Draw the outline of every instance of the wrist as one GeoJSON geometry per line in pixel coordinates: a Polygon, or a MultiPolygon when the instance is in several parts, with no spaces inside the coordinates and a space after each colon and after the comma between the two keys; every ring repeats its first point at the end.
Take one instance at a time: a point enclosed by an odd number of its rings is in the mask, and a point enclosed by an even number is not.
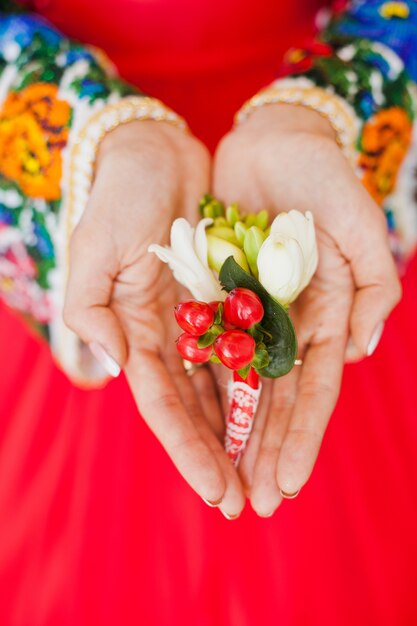
{"type": "Polygon", "coordinates": [[[184,136],[184,130],[164,121],[140,120],[135,120],[126,124],[122,124],[107,134],[100,143],[98,148],[96,165],[98,169],[103,163],[109,159],[113,159],[115,155],[121,157],[141,152],[145,149],[150,150],[164,148],[173,149],[184,136]]]}
{"type": "Polygon", "coordinates": [[[238,125],[237,130],[242,129],[254,134],[263,131],[286,134],[289,133],[307,133],[328,138],[337,142],[337,135],[329,120],[322,114],[305,106],[282,103],[276,103],[274,104],[267,104],[252,111],[248,117],[238,125]]]}

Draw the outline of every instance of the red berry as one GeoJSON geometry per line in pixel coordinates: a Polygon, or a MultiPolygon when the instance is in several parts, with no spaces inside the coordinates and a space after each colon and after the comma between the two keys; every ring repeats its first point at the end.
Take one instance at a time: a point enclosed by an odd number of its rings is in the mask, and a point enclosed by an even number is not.
{"type": "Polygon", "coordinates": [[[179,304],[175,307],[174,312],[176,320],[181,329],[189,334],[197,337],[207,332],[214,322],[215,313],[209,304],[197,301],[187,301],[179,304]]]}
{"type": "Polygon", "coordinates": [[[199,348],[197,344],[199,338],[194,336],[184,333],[179,336],[176,343],[178,351],[182,358],[194,363],[203,363],[208,362],[213,351],[211,346],[204,348],[199,348]]]}
{"type": "Polygon", "coordinates": [[[251,363],[255,354],[256,342],[250,335],[241,330],[229,330],[218,336],[213,345],[215,353],[223,364],[227,367],[233,370],[237,370],[245,367],[251,363]]]}
{"type": "Polygon", "coordinates": [[[226,322],[243,329],[247,329],[260,322],[264,315],[264,311],[262,303],[257,294],[250,290],[245,288],[234,288],[228,295],[224,303],[224,318],[226,322]]]}
{"type": "Polygon", "coordinates": [[[208,304],[208,305],[214,312],[216,315],[218,308],[219,304],[221,304],[221,302],[219,301],[210,301],[208,304]]]}
{"type": "Polygon", "coordinates": [[[255,390],[259,388],[259,375],[255,370],[252,366],[246,378],[244,379],[241,377],[239,375],[235,370],[234,375],[234,380],[240,382],[244,382],[249,386],[255,390]]]}

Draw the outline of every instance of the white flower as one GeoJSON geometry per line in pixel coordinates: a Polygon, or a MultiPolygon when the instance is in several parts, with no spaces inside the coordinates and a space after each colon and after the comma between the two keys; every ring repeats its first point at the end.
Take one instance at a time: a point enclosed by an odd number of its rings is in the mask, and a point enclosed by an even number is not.
{"type": "Polygon", "coordinates": [[[213,220],[209,218],[202,219],[194,230],[186,219],[178,218],[173,223],[171,229],[171,245],[165,247],[155,244],[149,246],[148,251],[156,254],[160,260],[168,264],[173,273],[175,279],[189,290],[195,299],[207,302],[218,300],[223,301],[226,295],[221,289],[220,283],[216,279],[208,265],[207,238],[205,230],[208,225],[212,224],[213,220]]]}
{"type": "Polygon", "coordinates": [[[3,50],[3,56],[7,63],[13,63],[17,58],[21,52],[21,49],[18,43],[14,41],[8,41],[4,47],[3,50]]]}
{"type": "Polygon", "coordinates": [[[280,213],[272,223],[270,234],[260,248],[257,260],[260,282],[270,294],[282,304],[286,305],[294,301],[299,294],[309,283],[317,267],[318,256],[313,217],[309,211],[304,214],[298,211],[293,210],[288,213],[280,213]]]}
{"type": "Polygon", "coordinates": [[[7,189],[9,190],[4,190],[2,194],[2,198],[8,208],[17,208],[22,204],[23,200],[22,196],[14,189],[7,189]]]}

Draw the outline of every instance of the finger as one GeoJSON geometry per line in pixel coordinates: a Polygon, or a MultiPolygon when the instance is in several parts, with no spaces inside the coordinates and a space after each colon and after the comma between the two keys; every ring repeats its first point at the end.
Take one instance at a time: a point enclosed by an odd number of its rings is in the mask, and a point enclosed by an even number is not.
{"type": "Polygon", "coordinates": [[[186,409],[169,372],[159,356],[152,351],[140,349],[131,349],[125,370],[132,391],[142,416],[165,449],[180,473],[192,488],[204,499],[213,502],[222,500],[226,487],[224,476],[215,455],[204,440],[186,409]]]}
{"type": "Polygon", "coordinates": [[[221,400],[218,393],[213,375],[209,367],[200,367],[190,379],[207,420],[218,441],[222,444],[224,437],[225,426],[223,414],[221,406],[221,400]]]}
{"type": "Polygon", "coordinates": [[[356,346],[353,342],[352,338],[349,337],[346,348],[345,355],[345,363],[354,363],[359,361],[364,358],[363,353],[356,346]]]}
{"type": "MultiPolygon", "coordinates": [[[[201,396],[197,395],[191,380],[197,376],[197,372],[191,379],[185,375],[182,365],[178,368],[170,368],[184,404],[189,414],[202,438],[207,444],[213,452],[223,473],[226,484],[225,492],[219,507],[224,515],[229,519],[234,519],[238,517],[244,508],[245,502],[245,497],[241,482],[235,469],[226,454],[222,444],[216,436],[209,424],[204,410],[210,410],[210,404],[206,403],[201,406],[201,396]]],[[[205,381],[210,382],[211,376],[205,381]]],[[[208,388],[205,393],[210,393],[208,388]]]]}
{"type": "Polygon", "coordinates": [[[72,330],[86,343],[90,345],[93,353],[110,375],[117,377],[126,360],[127,354],[126,343],[123,331],[117,317],[110,307],[113,285],[118,270],[116,255],[112,254],[113,244],[110,238],[98,228],[82,221],[72,235],[70,251],[70,268],[63,313],[65,323],[72,330]]]}
{"type": "Polygon", "coordinates": [[[200,435],[214,453],[225,478],[226,488],[222,501],[218,506],[227,519],[234,519],[239,516],[245,505],[245,496],[241,482],[235,469],[226,454],[223,444],[224,421],[212,375],[208,367],[200,367],[192,377],[185,376],[183,364],[172,344],[167,349],[166,362],[167,366],[172,375],[183,402],[200,435]],[[211,422],[215,426],[217,433],[210,426],[211,422]]]}
{"type": "Polygon", "coordinates": [[[250,496],[252,508],[261,516],[270,517],[280,504],[282,500],[277,480],[277,465],[281,448],[296,400],[297,384],[300,373],[300,366],[295,366],[289,374],[275,381],[271,401],[269,413],[260,445],[253,476],[253,482],[250,496]]]}
{"type": "Polygon", "coordinates": [[[278,460],[277,473],[277,481],[281,490],[289,495],[298,492],[308,479],[311,473],[319,451],[324,433],[337,400],[341,382],[347,337],[347,328],[338,335],[333,335],[310,347],[306,352],[300,374],[296,402],[290,420],[289,426],[282,445],[278,460]]]}
{"type": "Polygon", "coordinates": [[[223,416],[227,415],[229,408],[230,398],[230,394],[232,379],[232,374],[230,370],[225,367],[221,366],[217,364],[213,364],[211,367],[212,373],[215,380],[219,395],[223,416]]]}
{"type": "Polygon", "coordinates": [[[348,257],[350,261],[354,279],[357,289],[354,299],[350,323],[352,341],[361,356],[369,356],[375,350],[382,333],[384,321],[401,298],[401,286],[394,261],[388,245],[386,220],[380,208],[375,205],[365,212],[362,227],[357,230],[357,234],[349,239],[348,257]]]}

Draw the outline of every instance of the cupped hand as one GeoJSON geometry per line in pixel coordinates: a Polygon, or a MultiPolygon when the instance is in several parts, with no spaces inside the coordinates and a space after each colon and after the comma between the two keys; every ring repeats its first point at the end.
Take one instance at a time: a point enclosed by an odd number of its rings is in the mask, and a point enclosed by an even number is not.
{"type": "Polygon", "coordinates": [[[106,137],[100,148],[95,179],[87,208],[72,237],[70,270],[64,314],[67,325],[76,332],[113,374],[117,374],[120,367],[124,370],[141,414],[164,447],[183,476],[199,495],[208,501],[221,502],[221,510],[230,515],[237,515],[243,509],[245,498],[239,477],[226,456],[220,441],[223,423],[215,385],[207,368],[202,368],[191,378],[187,377],[174,343],[179,331],[173,316],[173,308],[182,297],[169,269],[147,250],[150,243],[167,244],[172,220],[181,215],[193,219],[200,198],[209,186],[209,157],[203,146],[192,136],[164,122],[140,121],[121,126],[106,137]]]}
{"type": "Polygon", "coordinates": [[[255,510],[266,517],[278,507],[284,494],[295,494],[308,480],[317,457],[324,433],[338,397],[347,347],[355,359],[369,355],[375,347],[385,320],[401,296],[401,288],[388,244],[386,223],[383,213],[358,180],[338,145],[331,124],[315,112],[301,107],[279,104],[261,108],[224,138],[217,151],[214,168],[214,194],[226,202],[238,201],[245,210],[268,209],[272,214],[293,209],[313,212],[318,237],[319,265],[311,284],[290,308],[299,341],[299,357],[304,361],[286,376],[264,386],[265,393],[247,449],[241,461],[240,472],[255,510]]]}

